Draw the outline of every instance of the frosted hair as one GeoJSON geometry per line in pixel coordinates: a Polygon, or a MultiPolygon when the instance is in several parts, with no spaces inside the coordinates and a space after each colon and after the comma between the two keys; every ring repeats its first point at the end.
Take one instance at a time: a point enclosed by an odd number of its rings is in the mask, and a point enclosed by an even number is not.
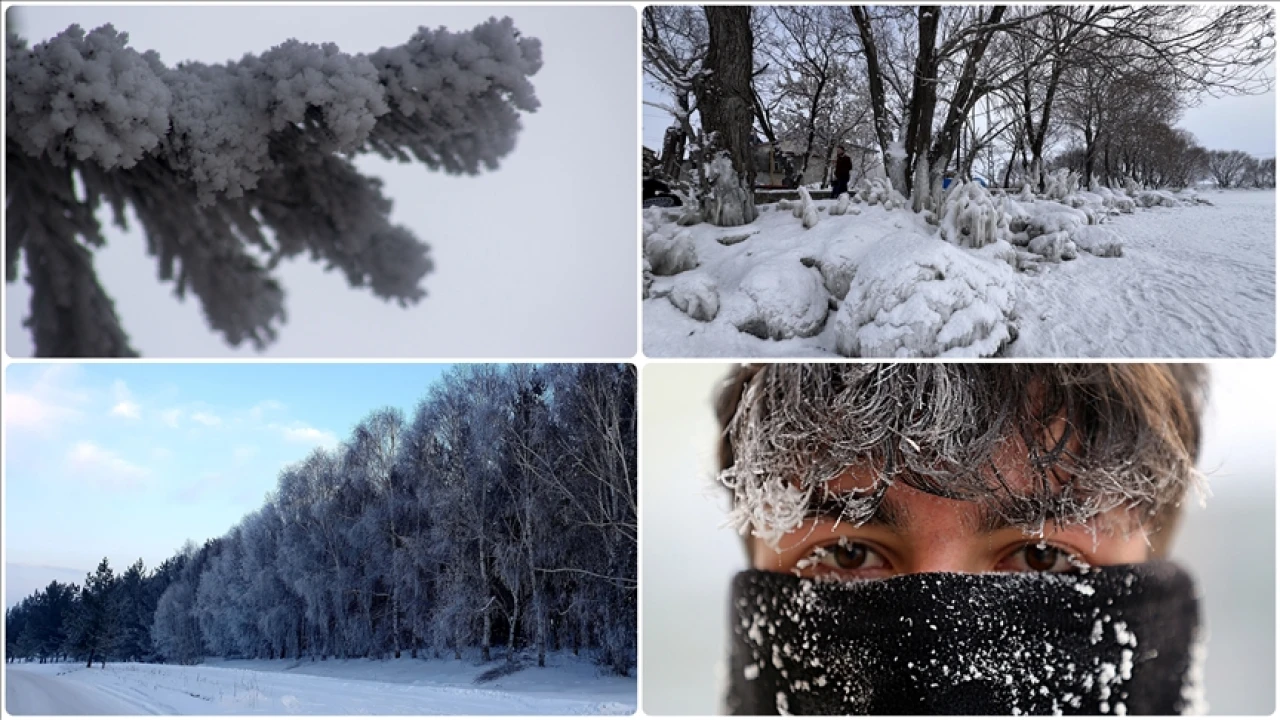
{"type": "Polygon", "coordinates": [[[1128,508],[1133,521],[1157,533],[1152,543],[1160,554],[1184,495],[1200,481],[1194,466],[1199,447],[1200,417],[1206,394],[1207,373],[1200,365],[1106,364],[808,364],[749,365],[736,369],[723,385],[716,405],[723,428],[719,480],[733,493],[732,523],[774,545],[818,508],[839,508],[840,520],[859,525],[871,517],[887,490],[896,482],[944,498],[987,503],[1009,522],[1034,533],[1047,523],[1080,524],[1115,508],[1128,508]],[[1018,437],[1026,446],[1031,487],[1011,487],[994,461],[997,452],[1018,437]],[[827,483],[854,466],[873,480],[864,491],[834,493],[827,483]]]}

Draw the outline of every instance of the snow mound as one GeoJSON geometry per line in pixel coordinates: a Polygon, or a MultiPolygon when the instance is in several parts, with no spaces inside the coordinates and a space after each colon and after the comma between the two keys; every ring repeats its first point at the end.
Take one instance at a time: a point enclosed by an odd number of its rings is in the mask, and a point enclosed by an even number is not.
{"type": "Polygon", "coordinates": [[[679,310],[695,320],[709,322],[715,318],[720,309],[719,292],[715,280],[709,275],[700,272],[683,274],[674,281],[668,296],[669,301],[679,310]]]}
{"type": "Polygon", "coordinates": [[[906,206],[906,199],[894,189],[887,178],[865,178],[858,183],[853,192],[853,197],[856,201],[872,205],[880,204],[887,210],[899,209],[906,206]]]}
{"type": "Polygon", "coordinates": [[[1136,208],[1136,204],[1133,199],[1128,196],[1121,191],[1105,187],[1098,187],[1093,191],[1103,198],[1103,202],[1106,207],[1120,213],[1130,214],[1134,212],[1136,208]]]}
{"type": "Polygon", "coordinates": [[[1167,191],[1157,190],[1144,190],[1137,193],[1134,199],[1139,206],[1146,208],[1157,206],[1164,207],[1175,207],[1179,204],[1177,200],[1173,195],[1167,191]]]}
{"type": "Polygon", "coordinates": [[[850,357],[914,357],[919,356],[990,357],[1013,339],[1014,292],[1015,277],[1012,267],[982,253],[965,252],[950,244],[909,232],[894,232],[866,249],[857,260],[859,267],[835,319],[837,352],[850,357]]]}
{"type": "Polygon", "coordinates": [[[654,275],[669,276],[690,270],[698,266],[698,258],[692,237],[687,230],[673,235],[667,230],[661,229],[655,231],[646,237],[644,249],[645,259],[654,275]]]}
{"type": "Polygon", "coordinates": [[[843,300],[847,295],[852,280],[856,273],[863,246],[861,242],[846,242],[831,245],[813,264],[820,273],[827,292],[837,300],[843,300]]]}
{"type": "Polygon", "coordinates": [[[959,182],[949,189],[942,202],[940,225],[940,236],[951,244],[966,248],[979,248],[1003,239],[1009,229],[1009,215],[1004,211],[1003,202],[999,203],[983,186],[975,182],[967,183],[959,182]]]}
{"type": "Polygon", "coordinates": [[[1116,232],[1108,228],[1097,226],[1086,226],[1078,228],[1070,234],[1071,240],[1080,251],[1087,252],[1099,257],[1119,257],[1123,255],[1123,238],[1116,232]]]}
{"type": "Polygon", "coordinates": [[[796,337],[810,337],[820,332],[825,323],[828,311],[828,295],[819,272],[793,260],[778,259],[751,270],[741,281],[738,292],[733,297],[734,307],[731,312],[726,306],[726,315],[731,317],[731,323],[741,331],[760,338],[778,340],[796,337]]]}

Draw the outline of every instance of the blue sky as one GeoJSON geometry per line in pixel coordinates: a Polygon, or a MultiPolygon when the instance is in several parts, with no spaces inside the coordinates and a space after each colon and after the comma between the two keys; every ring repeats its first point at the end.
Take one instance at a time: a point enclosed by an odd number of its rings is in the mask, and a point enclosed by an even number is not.
{"type": "Polygon", "coordinates": [[[304,458],[315,446],[336,444],[370,411],[388,404],[402,409],[408,417],[447,366],[415,364],[100,364],[17,364],[8,367],[4,407],[5,458],[4,553],[12,581],[15,566],[26,566],[24,574],[63,578],[53,570],[35,572],[31,566],[89,571],[106,555],[118,569],[141,557],[150,569],[191,538],[199,542],[222,534],[247,513],[259,507],[283,467],[304,458]]]}

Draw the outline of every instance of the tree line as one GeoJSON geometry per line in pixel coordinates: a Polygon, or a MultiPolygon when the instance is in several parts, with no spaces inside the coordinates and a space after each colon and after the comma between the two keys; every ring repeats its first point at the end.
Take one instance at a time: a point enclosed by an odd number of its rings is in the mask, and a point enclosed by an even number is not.
{"type": "Polygon", "coordinates": [[[316,449],[304,460],[283,470],[264,504],[223,536],[186,547],[148,573],[140,560],[118,575],[105,558],[82,586],[53,582],[6,612],[6,657],[45,661],[199,663],[206,657],[319,659],[336,658],[442,657],[515,660],[522,652],[542,666],[549,651],[587,654],[613,673],[628,674],[635,668],[637,607],[636,370],[632,365],[456,365],[431,387],[410,418],[391,406],[369,413],[336,449],[316,449]]]}
{"type": "Polygon", "coordinates": [[[1273,86],[1274,11],[1267,6],[1113,5],[855,6],[648,6],[642,14],[644,73],[671,97],[658,105],[675,116],[659,157],[663,174],[676,180],[687,161],[691,193],[700,201],[705,221],[725,225],[719,209],[728,186],[749,189],[786,146],[795,149],[797,175],[806,183],[827,176],[835,146],[843,143],[861,171],[879,168],[919,212],[945,175],[970,179],[979,168],[991,182],[1043,191],[1050,172],[1064,166],[1078,171],[1088,186],[1183,184],[1208,175],[1211,155],[1175,124],[1183,110],[1206,96],[1263,92],[1273,86]],[[734,182],[718,183],[715,158],[728,158],[734,182]],[[756,153],[757,137],[768,150],[756,153]]]}

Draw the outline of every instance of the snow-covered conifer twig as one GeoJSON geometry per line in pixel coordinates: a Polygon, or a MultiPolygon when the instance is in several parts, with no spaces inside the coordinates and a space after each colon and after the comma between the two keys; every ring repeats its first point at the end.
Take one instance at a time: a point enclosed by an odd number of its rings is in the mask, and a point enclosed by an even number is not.
{"type": "Polygon", "coordinates": [[[406,305],[425,297],[421,279],[434,268],[427,247],[411,231],[390,221],[391,201],[381,193],[381,181],[360,174],[351,160],[358,153],[370,153],[459,175],[491,170],[514,149],[522,112],[534,112],[539,104],[529,79],[542,66],[540,41],[521,37],[510,19],[491,19],[466,32],[421,28],[404,44],[367,54],[343,54],[335,44],[314,45],[290,40],[267,51],[224,64],[182,63],[170,68],[154,53],[130,49],[127,35],[107,25],[86,33],[77,25],[34,47],[11,35],[6,47],[7,281],[15,282],[23,250],[32,291],[30,325],[39,356],[119,356],[136,354],[93,270],[90,248],[105,244],[96,211],[104,201],[112,207],[115,225],[126,227],[126,206],[136,214],[162,280],[175,282],[177,296],[194,291],[210,325],[235,347],[248,340],[260,350],[272,341],[285,317],[283,290],[269,272],[280,260],[305,253],[342,272],[353,287],[370,287],[376,296],[406,305]]]}

